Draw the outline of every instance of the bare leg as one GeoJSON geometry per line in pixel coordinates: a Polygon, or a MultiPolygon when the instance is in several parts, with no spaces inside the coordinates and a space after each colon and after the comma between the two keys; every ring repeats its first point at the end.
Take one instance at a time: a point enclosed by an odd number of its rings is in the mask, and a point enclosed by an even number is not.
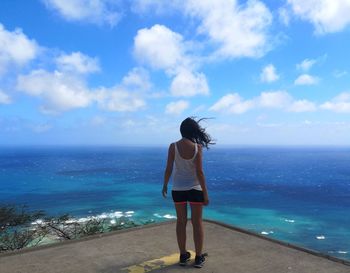
{"type": "Polygon", "coordinates": [[[191,204],[191,219],[193,227],[193,236],[195,247],[196,255],[199,256],[202,254],[203,244],[204,234],[203,230],[202,217],[202,205],[200,204],[191,204]]]}
{"type": "Polygon", "coordinates": [[[177,220],[176,231],[178,244],[181,255],[182,254],[186,253],[186,234],[187,214],[187,203],[182,203],[184,204],[175,204],[176,211],[177,215],[177,220]]]}

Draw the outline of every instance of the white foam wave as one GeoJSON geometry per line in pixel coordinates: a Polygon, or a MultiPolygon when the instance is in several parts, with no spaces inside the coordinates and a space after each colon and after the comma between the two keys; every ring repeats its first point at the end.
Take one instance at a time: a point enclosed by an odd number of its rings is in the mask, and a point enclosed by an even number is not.
{"type": "Polygon", "coordinates": [[[296,220],[290,219],[285,219],[285,222],[294,223],[295,221],[296,220]]]}
{"type": "MultiPolygon", "coordinates": [[[[128,217],[128,218],[132,217],[135,212],[133,211],[127,211],[123,213],[122,211],[113,211],[109,213],[105,212],[95,216],[90,216],[78,218],[71,218],[63,222],[66,224],[79,223],[83,223],[87,222],[91,220],[98,220],[111,219],[111,223],[114,224],[117,222],[113,219],[117,219],[123,217],[128,217]]],[[[44,223],[45,221],[41,219],[38,219],[31,223],[31,225],[40,225],[44,223]]]]}
{"type": "Polygon", "coordinates": [[[271,231],[262,231],[261,234],[266,235],[272,234],[275,232],[271,231]]]}
{"type": "Polygon", "coordinates": [[[169,219],[175,219],[176,217],[176,216],[168,214],[166,214],[162,217],[169,219]]]}
{"type": "Polygon", "coordinates": [[[163,215],[163,216],[157,213],[154,213],[153,215],[158,218],[174,219],[176,219],[176,216],[168,214],[163,215]]]}
{"type": "Polygon", "coordinates": [[[33,222],[31,222],[31,225],[39,225],[43,223],[44,221],[42,219],[38,219],[33,222]]]}

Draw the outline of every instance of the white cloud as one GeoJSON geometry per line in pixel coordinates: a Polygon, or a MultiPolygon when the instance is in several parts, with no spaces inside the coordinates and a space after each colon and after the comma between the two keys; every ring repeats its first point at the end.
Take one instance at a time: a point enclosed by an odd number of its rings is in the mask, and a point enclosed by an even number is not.
{"type": "Polygon", "coordinates": [[[68,71],[57,71],[51,72],[43,70],[35,70],[26,75],[19,75],[17,79],[17,89],[31,96],[40,98],[43,102],[40,110],[46,114],[54,114],[78,108],[85,108],[96,102],[100,108],[107,111],[128,112],[143,109],[146,104],[142,93],[148,89],[151,85],[148,78],[148,74],[143,69],[135,68],[128,73],[123,79],[121,83],[109,88],[103,86],[94,90],[88,87],[85,79],[74,73],[68,73],[68,71]]]}
{"type": "Polygon", "coordinates": [[[149,75],[148,71],[142,68],[138,67],[134,68],[130,71],[128,73],[122,80],[122,85],[127,87],[128,89],[140,91],[147,91],[151,89],[152,85],[149,75]]]}
{"type": "Polygon", "coordinates": [[[313,66],[317,64],[321,64],[325,62],[328,56],[326,55],[328,54],[324,54],[314,59],[309,59],[307,58],[300,62],[301,63],[296,64],[296,69],[302,72],[307,73],[313,66]]]}
{"type": "Polygon", "coordinates": [[[313,59],[304,59],[302,62],[296,65],[297,69],[305,72],[309,71],[311,68],[317,61],[313,59]]]}
{"type": "Polygon", "coordinates": [[[198,22],[197,32],[209,38],[207,44],[212,50],[214,44],[214,54],[210,57],[217,58],[224,58],[228,57],[232,58],[243,57],[262,57],[271,47],[271,40],[268,34],[268,29],[272,23],[272,15],[269,9],[262,1],[256,0],[250,0],[242,4],[235,0],[215,0],[217,1],[205,0],[198,1],[194,0],[184,1],[175,0],[169,1],[147,0],[134,0],[132,10],[137,13],[146,14],[150,12],[154,14],[166,14],[173,13],[174,11],[182,13],[186,16],[196,19],[192,22],[198,22]]]}
{"type": "Polygon", "coordinates": [[[268,128],[273,128],[280,127],[284,125],[283,123],[257,123],[258,128],[259,127],[268,128]]]}
{"type": "Polygon", "coordinates": [[[47,123],[42,123],[40,124],[36,124],[31,126],[31,129],[36,133],[43,133],[49,131],[51,128],[52,130],[52,125],[47,123]]]}
{"type": "Polygon", "coordinates": [[[102,87],[95,91],[97,95],[96,99],[100,108],[108,111],[123,112],[133,112],[145,108],[146,102],[144,99],[145,91],[147,91],[151,88],[152,84],[150,81],[148,72],[144,68],[136,67],[129,71],[126,76],[124,76],[120,84],[110,88],[102,87]]]}
{"type": "Polygon", "coordinates": [[[336,69],[333,73],[334,77],[339,78],[340,78],[347,75],[349,73],[345,70],[341,70],[343,71],[337,70],[336,69]]]}
{"type": "Polygon", "coordinates": [[[293,99],[286,91],[275,91],[273,92],[262,92],[255,100],[257,101],[257,105],[261,107],[268,108],[283,108],[290,104],[293,99]]]}
{"type": "Polygon", "coordinates": [[[291,112],[312,112],[317,110],[316,104],[307,100],[297,100],[299,101],[294,101],[288,108],[287,110],[291,112]]]}
{"type": "Polygon", "coordinates": [[[208,0],[199,1],[192,0],[186,1],[185,8],[185,12],[190,16],[200,19],[200,25],[198,28],[198,32],[209,37],[211,42],[219,46],[215,54],[219,57],[259,57],[264,55],[270,46],[267,31],[272,22],[272,15],[266,5],[260,1],[256,0],[247,1],[244,5],[239,5],[237,0],[218,0],[214,1],[208,0]]]}
{"type": "Polygon", "coordinates": [[[10,97],[4,92],[0,90],[0,104],[10,104],[12,102],[10,97]]]}
{"type": "Polygon", "coordinates": [[[137,122],[136,122],[133,120],[129,119],[125,121],[121,124],[123,128],[128,129],[132,129],[138,125],[137,122]]]}
{"type": "Polygon", "coordinates": [[[321,105],[320,106],[321,109],[328,110],[335,112],[342,113],[350,113],[350,92],[344,92],[335,97],[331,100],[326,102],[321,105]]]}
{"type": "Polygon", "coordinates": [[[133,0],[132,3],[131,10],[136,13],[141,14],[146,14],[150,12],[157,14],[167,14],[175,10],[179,9],[182,3],[178,0],[165,1],[153,0],[133,0]]]}
{"type": "Polygon", "coordinates": [[[98,126],[102,125],[106,123],[106,118],[105,118],[101,116],[95,115],[97,116],[92,117],[89,123],[94,126],[98,126]]]}
{"type": "Polygon", "coordinates": [[[202,104],[196,107],[197,108],[192,109],[191,114],[191,115],[195,115],[193,116],[200,114],[207,109],[206,105],[202,104]]]}
{"type": "Polygon", "coordinates": [[[228,94],[219,99],[214,105],[209,108],[210,111],[223,112],[237,114],[242,114],[250,110],[262,108],[269,109],[281,109],[285,111],[292,112],[307,112],[314,111],[317,109],[316,105],[312,102],[305,100],[294,100],[290,94],[285,91],[272,91],[270,92],[263,92],[258,96],[251,99],[245,100],[237,93],[228,94]]]}
{"type": "Polygon", "coordinates": [[[290,22],[290,14],[287,8],[283,7],[278,9],[278,13],[280,22],[281,22],[286,26],[288,26],[290,22]]]}
{"type": "Polygon", "coordinates": [[[76,108],[88,107],[93,99],[93,95],[87,88],[84,82],[77,78],[57,71],[52,73],[44,70],[35,70],[27,75],[19,75],[17,83],[17,89],[28,94],[29,95],[38,97],[44,99],[44,103],[42,110],[47,113],[53,113],[65,111],[76,108]]]}
{"type": "Polygon", "coordinates": [[[202,73],[193,73],[187,70],[183,70],[177,74],[173,80],[171,84],[170,91],[171,89],[171,94],[175,96],[181,96],[188,97],[198,95],[198,94],[207,95],[209,94],[209,88],[206,79],[205,75],[202,73]]]}
{"type": "Polygon", "coordinates": [[[260,77],[261,81],[264,82],[273,82],[278,80],[280,76],[277,74],[275,66],[271,64],[265,66],[262,71],[260,77]]]}
{"type": "Polygon", "coordinates": [[[23,33],[21,29],[16,29],[12,32],[6,30],[0,22],[0,76],[7,71],[9,66],[14,64],[15,65],[21,66],[26,64],[37,56],[39,51],[39,47],[35,41],[30,39],[23,33]]]}
{"type": "Polygon", "coordinates": [[[41,0],[45,3],[46,7],[55,11],[61,16],[68,21],[82,21],[100,25],[107,24],[112,27],[116,25],[121,18],[122,14],[119,10],[119,1],[109,0],[41,0]]]}
{"type": "Polygon", "coordinates": [[[209,110],[216,111],[226,110],[228,108],[232,105],[235,104],[240,103],[241,99],[242,100],[238,93],[231,93],[233,94],[229,94],[225,95],[221,98],[212,106],[211,106],[209,110]]]}
{"type": "Polygon", "coordinates": [[[318,34],[323,34],[342,31],[344,29],[350,24],[350,19],[349,15],[350,11],[350,0],[286,0],[292,11],[295,15],[303,20],[308,21],[313,24],[315,28],[315,32],[318,34]]]}
{"type": "Polygon", "coordinates": [[[63,54],[56,58],[56,63],[60,70],[70,72],[82,74],[86,74],[100,71],[99,63],[97,58],[92,58],[79,52],[74,52],[70,54],[63,54]]]}
{"type": "Polygon", "coordinates": [[[144,108],[146,104],[144,100],[136,93],[131,92],[123,87],[117,86],[112,88],[100,88],[97,92],[97,100],[100,107],[105,110],[117,112],[131,112],[139,110],[144,108]]]}
{"type": "Polygon", "coordinates": [[[138,61],[155,69],[163,69],[169,77],[172,77],[172,82],[170,88],[171,94],[175,96],[184,96],[205,95],[209,94],[209,87],[205,75],[195,71],[195,62],[192,57],[188,54],[188,47],[182,36],[179,34],[162,25],[155,25],[150,28],[140,29],[134,39],[134,55],[138,61]]]}
{"type": "Polygon", "coordinates": [[[237,114],[242,114],[253,108],[255,106],[253,101],[251,100],[246,100],[248,101],[243,100],[239,94],[237,93],[231,93],[233,94],[228,94],[219,99],[214,105],[209,108],[209,110],[213,111],[222,112],[226,112],[237,114]]]}
{"type": "MultiPolygon", "coordinates": [[[[54,59],[56,66],[53,72],[43,69],[32,70],[28,73],[24,73],[17,75],[16,89],[30,96],[38,98],[42,103],[40,107],[41,112],[47,114],[54,114],[79,108],[84,108],[96,103],[102,108],[108,111],[134,111],[143,108],[146,104],[142,92],[150,89],[152,85],[149,79],[149,75],[145,69],[137,68],[130,71],[123,79],[121,83],[112,88],[102,87],[95,90],[89,87],[85,76],[90,73],[100,71],[99,61],[95,58],[92,58],[79,52],[74,52],[70,54],[63,53],[54,59]]],[[[28,39],[18,28],[13,32],[6,31],[0,23],[0,70],[4,73],[10,64],[23,65],[36,58],[40,49],[36,42],[28,39]]],[[[0,90],[0,103],[5,104],[11,103],[11,98],[5,93],[0,90]]]]}
{"type": "Polygon", "coordinates": [[[227,123],[219,123],[215,122],[215,123],[209,125],[208,128],[211,132],[215,132],[215,135],[221,135],[222,137],[220,137],[220,143],[222,143],[223,135],[229,138],[231,138],[232,135],[236,135],[242,133],[248,133],[250,130],[251,129],[241,124],[239,125],[227,123]]]}
{"type": "Polygon", "coordinates": [[[186,65],[189,61],[185,54],[185,48],[183,42],[183,37],[179,34],[162,25],[154,25],[153,27],[149,28],[140,29],[134,39],[134,54],[137,60],[157,69],[163,69],[170,73],[174,73],[178,67],[186,65]]]}
{"type": "Polygon", "coordinates": [[[319,82],[319,78],[312,76],[308,74],[303,74],[299,76],[294,82],[295,85],[314,85],[318,83],[319,82]]]}
{"type": "Polygon", "coordinates": [[[189,102],[184,100],[180,100],[175,102],[170,102],[170,103],[166,105],[165,113],[170,114],[179,115],[185,110],[189,107],[189,102]]]}

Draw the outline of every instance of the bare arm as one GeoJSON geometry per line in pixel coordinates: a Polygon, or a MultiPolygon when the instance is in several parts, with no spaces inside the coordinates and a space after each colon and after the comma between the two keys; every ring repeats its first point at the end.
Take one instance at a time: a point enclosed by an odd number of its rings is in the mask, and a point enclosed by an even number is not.
{"type": "Polygon", "coordinates": [[[203,191],[204,199],[204,205],[208,205],[209,201],[208,193],[206,185],[205,176],[203,171],[202,160],[202,146],[200,145],[198,145],[198,152],[195,160],[196,172],[199,182],[203,191]]]}
{"type": "Polygon", "coordinates": [[[174,144],[170,144],[168,151],[168,155],[166,168],[164,174],[164,180],[162,193],[165,198],[167,194],[167,186],[172,173],[173,168],[173,164],[175,156],[175,149],[174,144]]]}

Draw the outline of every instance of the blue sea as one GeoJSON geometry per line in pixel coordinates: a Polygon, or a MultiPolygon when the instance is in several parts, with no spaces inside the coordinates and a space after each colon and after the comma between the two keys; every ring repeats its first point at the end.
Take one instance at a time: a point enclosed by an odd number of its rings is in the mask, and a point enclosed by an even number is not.
{"type": "MultiPolygon", "coordinates": [[[[350,148],[332,147],[214,147],[204,153],[204,170],[206,175],[211,205],[205,208],[204,217],[234,225],[274,238],[295,244],[331,255],[350,260],[350,148]]],[[[137,221],[164,221],[176,217],[170,194],[166,200],[162,198],[161,193],[167,148],[152,147],[3,147],[0,150],[0,203],[25,204],[32,210],[42,209],[52,216],[67,213],[78,218],[96,215],[126,215],[137,221]]]]}

